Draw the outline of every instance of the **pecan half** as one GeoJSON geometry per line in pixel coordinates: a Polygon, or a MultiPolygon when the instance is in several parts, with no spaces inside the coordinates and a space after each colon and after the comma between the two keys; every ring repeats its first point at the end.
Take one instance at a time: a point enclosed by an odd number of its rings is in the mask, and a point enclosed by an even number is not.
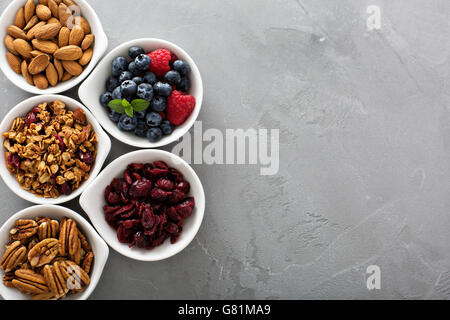
{"type": "Polygon", "coordinates": [[[88,275],[91,269],[92,264],[94,257],[94,253],[91,251],[86,254],[81,265],[82,268],[88,275]]]}
{"type": "Polygon", "coordinates": [[[32,295],[31,300],[57,300],[57,299],[53,294],[52,292],[43,292],[45,293],[36,294],[32,295]]]}
{"type": "Polygon", "coordinates": [[[15,277],[14,276],[14,272],[7,272],[3,277],[3,284],[8,287],[13,288],[14,288],[14,284],[13,286],[12,281],[15,277]]]}
{"type": "Polygon", "coordinates": [[[38,233],[39,240],[43,240],[47,238],[55,238],[58,236],[59,232],[59,222],[55,220],[48,220],[44,221],[39,224],[38,233]]]}
{"type": "Polygon", "coordinates": [[[10,236],[12,240],[24,240],[29,238],[33,236],[37,233],[38,226],[36,222],[37,221],[26,219],[20,219],[15,222],[14,228],[10,230],[10,236]]]}
{"type": "Polygon", "coordinates": [[[63,276],[59,268],[55,268],[54,266],[46,265],[43,270],[44,277],[47,284],[54,297],[58,299],[65,296],[69,290],[67,286],[66,281],[63,276]]]}
{"type": "Polygon", "coordinates": [[[32,267],[39,267],[49,263],[56,257],[59,251],[60,244],[58,240],[54,238],[50,238],[42,241],[37,244],[29,251],[28,255],[28,259],[32,267]]]}
{"type": "Polygon", "coordinates": [[[66,282],[69,289],[75,291],[79,291],[85,286],[89,285],[90,281],[89,275],[78,265],[72,261],[68,260],[67,261],[55,263],[55,269],[57,266],[60,270],[66,282]]]}
{"type": "Polygon", "coordinates": [[[68,219],[62,223],[60,229],[60,235],[59,239],[60,245],[60,255],[64,256],[68,255],[70,259],[72,259],[75,263],[79,264],[81,259],[81,241],[80,241],[78,229],[75,222],[71,219],[68,219]]]}
{"type": "Polygon", "coordinates": [[[15,271],[16,278],[11,281],[12,285],[24,293],[31,294],[39,294],[44,293],[48,291],[48,287],[43,276],[31,270],[24,270],[20,269],[15,271]]]}
{"type": "Polygon", "coordinates": [[[20,241],[15,241],[7,247],[5,252],[0,262],[1,268],[6,272],[12,271],[21,264],[26,261],[27,253],[26,255],[27,249],[21,243],[20,241]]]}
{"type": "Polygon", "coordinates": [[[78,234],[81,242],[81,247],[87,252],[92,251],[92,248],[84,235],[83,235],[80,230],[78,234]]]}

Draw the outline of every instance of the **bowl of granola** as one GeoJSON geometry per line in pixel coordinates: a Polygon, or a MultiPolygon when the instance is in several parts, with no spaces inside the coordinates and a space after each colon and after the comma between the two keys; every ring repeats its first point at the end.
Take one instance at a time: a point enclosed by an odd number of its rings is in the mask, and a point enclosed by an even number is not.
{"type": "Polygon", "coordinates": [[[89,183],[93,181],[100,171],[111,147],[111,141],[88,109],[74,99],[59,95],[43,95],[30,98],[13,107],[0,124],[0,131],[2,135],[3,155],[0,159],[0,176],[8,187],[17,195],[25,200],[38,204],[59,204],[73,199],[82,193],[89,183]]]}
{"type": "Polygon", "coordinates": [[[6,221],[0,229],[0,276],[3,280],[0,284],[0,296],[7,300],[46,300],[50,299],[85,300],[92,293],[100,279],[109,254],[109,247],[90,224],[76,212],[62,206],[50,205],[38,205],[29,207],[14,214],[6,221]]]}

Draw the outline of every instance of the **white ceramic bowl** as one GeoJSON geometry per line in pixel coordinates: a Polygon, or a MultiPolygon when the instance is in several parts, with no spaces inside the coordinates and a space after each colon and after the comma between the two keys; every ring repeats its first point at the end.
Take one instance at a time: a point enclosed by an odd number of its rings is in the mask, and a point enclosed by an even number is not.
{"type": "MultiPolygon", "coordinates": [[[[94,254],[94,262],[91,269],[90,275],[91,281],[84,291],[80,293],[68,295],[65,299],[70,300],[86,300],[94,290],[99,281],[109,254],[109,249],[107,245],[90,224],[76,212],[64,207],[52,205],[39,205],[26,208],[15,214],[8,219],[0,229],[0,255],[3,255],[5,246],[9,241],[9,230],[13,228],[15,221],[19,219],[33,219],[37,217],[50,217],[60,221],[64,217],[70,218],[76,222],[78,227],[83,233],[92,247],[94,254]]],[[[14,288],[9,288],[0,282],[0,295],[7,300],[29,300],[30,296],[22,293],[18,290],[14,288]]],[[[0,276],[3,277],[4,271],[0,269],[0,276]]]]}
{"type": "MultiPolygon", "coordinates": [[[[87,77],[104,54],[108,46],[108,40],[101,23],[97,15],[87,1],[83,0],[75,0],[76,4],[80,7],[82,16],[88,21],[91,27],[91,33],[95,34],[94,51],[93,56],[89,64],[84,70],[82,74],[67,81],[59,83],[53,87],[50,86],[46,89],[42,90],[29,84],[22,75],[16,74],[9,65],[6,59],[6,46],[2,43],[0,46],[0,68],[8,79],[18,87],[31,93],[38,94],[50,94],[64,92],[76,86],[87,77]]],[[[3,40],[7,33],[6,28],[13,24],[16,14],[20,7],[25,6],[26,0],[12,0],[0,17],[0,38],[3,40]]]]}
{"type": "Polygon", "coordinates": [[[95,114],[97,119],[107,132],[120,141],[129,145],[141,148],[157,148],[171,143],[182,137],[192,126],[197,118],[201,108],[203,97],[203,86],[200,73],[194,61],[184,50],[172,43],[163,40],[151,38],[134,40],[121,44],[106,55],[92,73],[79,88],[79,96],[82,102],[95,114]],[[181,125],[176,127],[172,134],[168,136],[164,136],[161,140],[155,143],[150,142],[147,138],[139,137],[130,132],[125,132],[118,129],[116,124],[109,119],[107,111],[99,102],[100,95],[106,91],[105,87],[105,83],[107,79],[111,74],[112,61],[119,56],[123,56],[128,57],[128,49],[133,46],[140,46],[147,52],[161,48],[167,49],[176,54],[178,58],[187,61],[190,65],[192,70],[190,74],[191,88],[189,93],[195,97],[196,103],[194,110],[187,120],[181,125]]]}
{"type": "Polygon", "coordinates": [[[25,200],[38,204],[57,204],[69,201],[80,195],[83,191],[95,178],[100,171],[107,156],[111,148],[111,142],[109,137],[103,130],[89,110],[76,100],[62,95],[43,95],[32,97],[20,103],[11,109],[0,124],[0,135],[4,132],[9,131],[12,123],[15,118],[25,116],[33,107],[45,102],[50,102],[59,100],[66,104],[67,108],[74,110],[80,107],[85,112],[87,120],[92,126],[98,136],[97,155],[94,165],[91,169],[89,178],[81,184],[79,188],[75,190],[69,195],[63,195],[55,199],[51,198],[45,198],[39,197],[21,188],[13,175],[7,170],[5,155],[6,150],[3,146],[4,139],[1,137],[0,175],[8,187],[17,195],[25,200]]]}
{"type": "Polygon", "coordinates": [[[193,239],[197,233],[203,220],[205,205],[205,197],[202,185],[198,177],[192,168],[183,160],[177,156],[168,152],[159,150],[141,150],[128,153],[116,159],[103,170],[92,184],[90,184],[80,197],[80,204],[83,209],[88,215],[94,226],[105,241],[115,250],[123,255],[136,260],[145,261],[156,261],[168,258],[178,253],[186,247],[193,239]],[[103,210],[103,207],[106,203],[104,199],[104,191],[114,178],[121,177],[128,164],[133,163],[150,163],[155,161],[164,161],[171,167],[178,169],[184,176],[191,186],[190,196],[195,197],[195,207],[190,217],[183,221],[183,230],[177,242],[172,245],[168,239],[161,245],[151,250],[136,248],[129,248],[128,244],[120,243],[117,238],[117,233],[106,221],[103,210]]]}

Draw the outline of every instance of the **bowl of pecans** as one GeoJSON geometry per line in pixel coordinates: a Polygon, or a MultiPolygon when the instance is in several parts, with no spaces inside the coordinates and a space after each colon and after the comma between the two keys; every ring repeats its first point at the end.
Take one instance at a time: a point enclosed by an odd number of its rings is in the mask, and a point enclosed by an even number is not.
{"type": "Polygon", "coordinates": [[[67,208],[53,205],[39,205],[26,208],[10,217],[0,229],[0,275],[2,279],[0,286],[0,295],[6,300],[20,300],[24,299],[41,300],[57,299],[86,300],[95,288],[100,278],[109,254],[109,248],[103,240],[89,223],[77,213],[67,208]]]}
{"type": "Polygon", "coordinates": [[[106,51],[108,45],[108,41],[98,17],[90,5],[84,0],[38,0],[13,0],[4,11],[0,18],[0,36],[4,42],[0,47],[0,67],[7,78],[20,88],[31,93],[40,94],[58,93],[69,90],[81,82],[90,73],[106,51]]]}
{"type": "Polygon", "coordinates": [[[0,124],[4,156],[0,156],[0,175],[8,187],[18,196],[28,201],[39,204],[59,204],[73,199],[82,193],[89,183],[93,181],[100,171],[111,147],[111,141],[91,113],[80,103],[68,97],[57,95],[43,95],[30,98],[13,107],[0,124]]]}

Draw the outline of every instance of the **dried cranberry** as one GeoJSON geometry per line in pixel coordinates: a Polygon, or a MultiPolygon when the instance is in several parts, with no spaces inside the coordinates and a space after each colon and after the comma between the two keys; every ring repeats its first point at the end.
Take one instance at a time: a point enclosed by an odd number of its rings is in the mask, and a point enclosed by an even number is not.
{"type": "Polygon", "coordinates": [[[192,213],[193,208],[195,207],[195,203],[193,198],[188,198],[181,203],[176,206],[176,210],[183,219],[185,219],[191,215],[192,213]]]}
{"type": "Polygon", "coordinates": [[[31,112],[27,113],[27,114],[25,118],[25,124],[28,126],[38,121],[38,118],[36,114],[32,112],[31,112]]]}
{"type": "Polygon", "coordinates": [[[142,222],[138,219],[134,219],[132,220],[126,220],[122,222],[123,227],[127,229],[131,229],[136,227],[140,225],[141,223],[142,222]]]}
{"type": "Polygon", "coordinates": [[[63,153],[66,149],[66,146],[63,140],[59,135],[55,134],[54,136],[58,141],[59,148],[63,153]]]}
{"type": "Polygon", "coordinates": [[[139,231],[134,234],[134,240],[130,246],[134,245],[139,248],[145,248],[146,244],[147,246],[145,235],[141,232],[139,231]]]}
{"type": "Polygon", "coordinates": [[[131,176],[134,181],[139,180],[143,179],[142,178],[142,177],[139,173],[133,172],[132,171],[131,176]]]}
{"type": "Polygon", "coordinates": [[[153,162],[154,167],[157,168],[168,170],[169,167],[168,166],[164,161],[157,161],[153,162]]]}
{"type": "Polygon", "coordinates": [[[143,210],[142,213],[141,219],[142,225],[145,229],[150,229],[154,226],[156,221],[156,217],[153,212],[152,208],[148,205],[146,205],[143,210]]]}
{"type": "Polygon", "coordinates": [[[116,216],[117,216],[127,212],[133,209],[134,205],[135,204],[128,204],[126,205],[121,207],[113,213],[115,217],[116,216]]]}
{"type": "Polygon", "coordinates": [[[31,112],[36,114],[40,112],[41,111],[39,107],[37,106],[33,108],[31,112]]]}
{"type": "Polygon", "coordinates": [[[95,159],[92,153],[88,151],[84,152],[80,150],[79,152],[79,156],[80,160],[87,164],[87,165],[91,165],[94,161],[95,159]]]}
{"type": "Polygon", "coordinates": [[[163,201],[164,200],[168,197],[171,196],[171,192],[165,191],[161,189],[157,188],[153,188],[151,191],[151,198],[157,200],[163,201]]]}
{"type": "Polygon", "coordinates": [[[166,212],[167,215],[172,221],[177,222],[181,220],[182,220],[181,216],[179,215],[177,211],[174,207],[171,207],[167,209],[166,212]]]}
{"type": "Polygon", "coordinates": [[[150,193],[152,185],[150,181],[145,179],[140,179],[142,180],[137,180],[133,182],[133,183],[129,189],[129,194],[131,198],[132,199],[136,199],[146,197],[150,193]]]}
{"type": "Polygon", "coordinates": [[[184,199],[185,195],[185,194],[177,189],[175,189],[168,198],[168,202],[172,204],[177,203],[184,199]]]}
{"type": "Polygon", "coordinates": [[[174,180],[177,182],[184,181],[184,178],[180,171],[174,168],[170,168],[169,171],[169,172],[173,179],[174,180]]]}
{"type": "Polygon", "coordinates": [[[116,205],[121,203],[121,197],[117,193],[110,191],[106,196],[106,200],[109,205],[116,205]]]}
{"type": "Polygon", "coordinates": [[[124,173],[124,178],[126,183],[130,185],[133,183],[133,179],[131,177],[130,171],[128,170],[127,169],[124,173]]]}
{"type": "Polygon", "coordinates": [[[174,234],[178,232],[179,228],[177,225],[171,222],[170,222],[166,225],[165,230],[166,232],[170,234],[174,234]]]}
{"type": "Polygon", "coordinates": [[[105,205],[103,208],[105,214],[112,214],[118,210],[119,208],[120,210],[120,206],[111,206],[105,205]]]}
{"type": "Polygon", "coordinates": [[[129,170],[133,171],[137,172],[135,171],[140,171],[144,169],[144,164],[131,163],[133,164],[129,164],[127,168],[129,170]]]}
{"type": "Polygon", "coordinates": [[[70,186],[67,182],[62,183],[64,184],[59,185],[59,193],[63,195],[68,195],[72,193],[72,190],[70,186]]]}
{"type": "Polygon", "coordinates": [[[185,194],[189,193],[190,189],[190,185],[189,182],[185,181],[179,181],[181,182],[177,182],[175,188],[180,191],[184,193],[185,194]]]}
{"type": "Polygon", "coordinates": [[[127,229],[122,225],[124,224],[120,224],[117,230],[117,234],[119,242],[124,243],[130,243],[133,239],[133,230],[131,229],[127,229]]]}
{"type": "Polygon", "coordinates": [[[174,183],[170,180],[166,178],[161,178],[157,180],[156,184],[159,188],[163,190],[168,191],[172,190],[174,187],[174,183]]]}
{"type": "Polygon", "coordinates": [[[128,185],[123,178],[115,178],[111,183],[111,185],[110,185],[114,190],[115,191],[119,193],[128,193],[128,185]]]}
{"type": "Polygon", "coordinates": [[[20,166],[20,158],[17,154],[11,153],[10,153],[7,158],[7,162],[9,166],[15,168],[19,168],[20,166]]]}

